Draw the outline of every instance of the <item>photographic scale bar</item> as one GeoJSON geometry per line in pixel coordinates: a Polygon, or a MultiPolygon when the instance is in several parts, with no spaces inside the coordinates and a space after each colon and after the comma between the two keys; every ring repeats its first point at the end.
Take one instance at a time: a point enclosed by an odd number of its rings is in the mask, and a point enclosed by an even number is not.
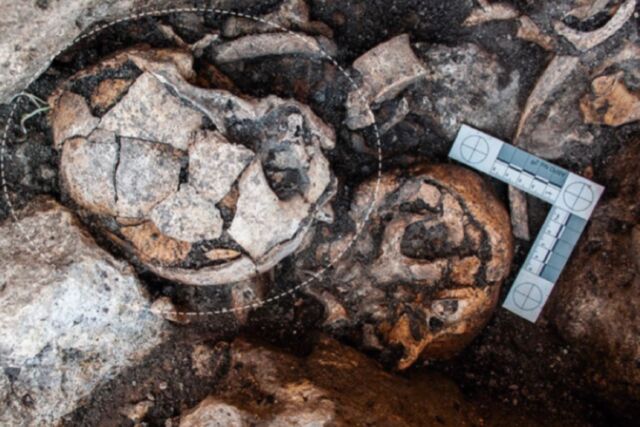
{"type": "Polygon", "coordinates": [[[604,187],[517,148],[471,127],[463,125],[460,130],[450,152],[449,157],[550,203],[552,207],[535,241],[504,302],[503,307],[531,322],[536,321],[581,235],[603,191],[604,187]]]}

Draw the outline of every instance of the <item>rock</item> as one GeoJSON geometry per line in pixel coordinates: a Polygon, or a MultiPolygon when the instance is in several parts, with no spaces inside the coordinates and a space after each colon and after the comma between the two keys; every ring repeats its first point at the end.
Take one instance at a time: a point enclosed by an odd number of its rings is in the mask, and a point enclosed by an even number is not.
{"type": "Polygon", "coordinates": [[[198,427],[202,426],[215,427],[247,427],[253,418],[251,415],[234,406],[222,402],[213,397],[209,397],[203,401],[189,413],[182,417],[179,424],[180,427],[198,427]]]}
{"type": "MultiPolygon", "coordinates": [[[[0,41],[0,81],[4,82],[0,90],[0,103],[5,103],[16,93],[24,89],[36,77],[46,70],[55,55],[65,48],[84,31],[98,23],[102,23],[145,10],[157,10],[167,7],[176,8],[193,6],[193,2],[184,0],[123,0],[115,2],[106,2],[98,0],[77,0],[62,2],[43,0],[31,2],[9,3],[0,6],[0,27],[3,33],[12,35],[0,41]],[[39,28],[38,32],[34,33],[33,28],[39,28]]],[[[221,9],[227,9],[238,7],[238,0],[218,0],[214,7],[221,9]]],[[[243,0],[242,5],[248,6],[260,4],[260,0],[243,0]]]]}
{"type": "Polygon", "coordinates": [[[360,129],[371,125],[376,121],[371,109],[371,104],[379,104],[395,97],[413,83],[425,77],[426,73],[425,67],[418,59],[411,48],[408,35],[404,34],[379,45],[367,52],[354,62],[353,67],[360,75],[362,83],[349,93],[346,105],[347,111],[346,125],[351,129],[360,129]]]}
{"type": "Polygon", "coordinates": [[[635,121],[640,120],[640,91],[631,92],[624,83],[624,72],[621,71],[614,74],[601,76],[593,80],[592,85],[592,93],[584,96],[580,102],[580,108],[586,123],[595,124],[602,124],[610,126],[620,126],[635,121]]]}
{"type": "Polygon", "coordinates": [[[518,71],[509,72],[500,64],[496,58],[475,44],[467,43],[452,47],[419,43],[415,46],[419,57],[427,67],[427,78],[422,82],[417,84],[410,94],[410,104],[412,113],[431,118],[438,126],[446,139],[452,141],[463,123],[500,135],[511,135],[515,129],[520,109],[517,103],[517,99],[520,89],[520,79],[518,71]]]}
{"type": "Polygon", "coordinates": [[[636,8],[636,0],[626,0],[618,9],[613,17],[602,27],[590,32],[582,32],[574,29],[559,21],[554,22],[554,28],[557,33],[567,39],[574,47],[580,51],[587,51],[599,45],[619,31],[632,16],[636,8]]]}
{"type": "Polygon", "coordinates": [[[149,50],[134,48],[114,55],[74,76],[60,86],[50,100],[53,110],[51,118],[81,129],[84,125],[74,123],[70,113],[58,114],[59,100],[78,90],[85,95],[83,102],[95,102],[97,90],[101,95],[99,104],[80,111],[75,120],[85,121],[87,110],[95,129],[88,136],[71,139],[60,136],[57,147],[62,151],[61,188],[82,208],[83,217],[96,216],[98,230],[123,249],[131,259],[164,278],[194,285],[226,284],[244,281],[270,269],[299,247],[316,215],[333,195],[336,183],[323,151],[335,147],[335,133],[305,105],[273,96],[262,99],[240,97],[227,91],[194,87],[187,81],[194,76],[190,54],[176,50],[149,50]],[[126,76],[128,89],[123,89],[112,76],[126,76]]]}
{"type": "Polygon", "coordinates": [[[583,85],[585,70],[581,69],[579,58],[570,56],[555,56],[538,80],[527,101],[519,122],[515,140],[515,144],[532,153],[541,157],[552,159],[560,158],[565,152],[570,144],[578,143],[587,145],[593,143],[594,135],[584,125],[577,106],[581,95],[580,89],[583,85]],[[572,91],[563,90],[569,86],[573,87],[572,91]]]}
{"type": "Polygon", "coordinates": [[[288,33],[269,33],[244,36],[237,39],[214,46],[214,53],[213,58],[215,63],[220,64],[275,55],[293,55],[311,58],[324,58],[335,55],[337,49],[332,41],[322,36],[312,37],[304,34],[286,32],[288,33]]]}
{"type": "MultiPolygon", "coordinates": [[[[358,343],[362,348],[379,353],[383,360],[394,363],[399,369],[408,368],[420,358],[447,358],[461,350],[482,328],[491,315],[497,302],[500,286],[508,275],[513,251],[513,243],[508,217],[504,208],[479,177],[466,169],[450,166],[421,166],[412,170],[410,175],[388,173],[383,176],[371,220],[350,252],[334,264],[331,272],[323,282],[312,286],[312,294],[325,304],[327,317],[324,325],[329,332],[361,337],[358,343]],[[373,348],[366,343],[376,343],[373,348]]],[[[295,264],[301,280],[320,265],[336,259],[353,237],[353,232],[336,233],[320,226],[317,233],[323,236],[336,235],[297,254],[295,264]]],[[[354,224],[361,224],[372,200],[376,182],[373,178],[356,189],[349,217],[354,224]]]]}
{"type": "Polygon", "coordinates": [[[616,408],[616,412],[631,418],[638,417],[640,404],[640,324],[637,320],[640,315],[640,195],[638,183],[637,166],[640,159],[640,146],[636,138],[633,143],[622,149],[611,161],[612,166],[603,172],[605,182],[616,182],[615,191],[598,205],[585,232],[552,295],[546,317],[555,324],[561,336],[587,357],[590,369],[584,375],[590,382],[594,390],[616,408]]]}
{"type": "Polygon", "coordinates": [[[0,317],[0,364],[4,373],[10,373],[7,381],[0,381],[0,387],[7,398],[0,403],[0,425],[54,425],[65,415],[75,409],[101,384],[134,365],[162,341],[166,331],[161,318],[148,311],[149,304],[131,267],[117,260],[96,245],[69,211],[50,199],[37,199],[25,210],[19,213],[19,222],[3,224],[0,234],[0,255],[4,262],[0,263],[0,301],[3,307],[0,317]]]}
{"type": "Polygon", "coordinates": [[[480,420],[472,408],[462,397],[454,384],[443,377],[432,374],[426,378],[423,386],[386,373],[374,362],[354,350],[323,337],[309,356],[300,358],[238,339],[232,343],[229,373],[223,380],[219,392],[208,397],[196,406],[182,414],[178,425],[175,421],[170,424],[182,427],[201,426],[238,426],[261,425],[275,427],[349,425],[391,425],[395,426],[436,425],[443,419],[452,425],[471,425],[480,420]],[[364,377],[367,381],[367,387],[361,387],[364,377]]]}

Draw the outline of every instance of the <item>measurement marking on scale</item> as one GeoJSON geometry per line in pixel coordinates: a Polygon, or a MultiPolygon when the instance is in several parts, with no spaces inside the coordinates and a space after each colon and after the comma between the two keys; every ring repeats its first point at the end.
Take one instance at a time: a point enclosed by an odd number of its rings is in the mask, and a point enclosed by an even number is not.
{"type": "Polygon", "coordinates": [[[543,200],[551,204],[552,208],[506,298],[503,307],[532,322],[536,321],[554,285],[558,279],[582,233],[591,214],[604,189],[603,187],[511,145],[463,124],[449,154],[450,157],[543,200]]]}

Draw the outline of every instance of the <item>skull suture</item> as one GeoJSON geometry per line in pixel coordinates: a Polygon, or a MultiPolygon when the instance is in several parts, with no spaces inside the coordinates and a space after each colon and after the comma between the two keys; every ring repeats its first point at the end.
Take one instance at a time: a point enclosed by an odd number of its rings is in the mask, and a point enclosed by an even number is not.
{"type": "Polygon", "coordinates": [[[96,218],[107,236],[152,271],[163,277],[189,284],[202,285],[238,282],[268,270],[298,247],[313,220],[314,213],[333,196],[335,183],[323,151],[334,146],[335,134],[305,105],[271,96],[263,99],[236,96],[227,91],[195,87],[189,81],[193,76],[191,55],[179,51],[132,49],[116,55],[73,77],[51,97],[54,144],[61,152],[60,176],[62,189],[81,209],[86,217],[96,218]]]}

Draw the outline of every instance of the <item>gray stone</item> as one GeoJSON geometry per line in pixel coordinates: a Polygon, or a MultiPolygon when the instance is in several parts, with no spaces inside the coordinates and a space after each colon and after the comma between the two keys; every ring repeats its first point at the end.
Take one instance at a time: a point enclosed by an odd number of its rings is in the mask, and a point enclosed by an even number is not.
{"type": "Polygon", "coordinates": [[[181,165],[180,160],[171,150],[158,144],[146,141],[128,138],[122,138],[120,144],[120,154],[118,167],[116,173],[117,203],[118,215],[125,218],[142,219],[159,203],[178,190],[181,165]]]}
{"type": "MultiPolygon", "coordinates": [[[[71,0],[62,2],[58,1],[36,1],[6,2],[0,5],[0,33],[12,36],[1,38],[0,43],[0,80],[3,84],[0,88],[0,103],[7,102],[15,94],[22,90],[36,77],[45,71],[55,55],[63,49],[85,30],[100,22],[109,21],[143,10],[156,10],[166,7],[174,8],[184,6],[193,7],[193,0],[123,0],[115,1],[89,0],[71,0]]],[[[238,0],[217,0],[211,3],[211,7],[226,9],[238,7],[238,0]]],[[[258,4],[261,0],[242,0],[242,5],[247,6],[258,4]]]]}
{"type": "Polygon", "coordinates": [[[222,234],[223,221],[219,211],[214,202],[204,198],[190,185],[182,185],[178,192],[170,196],[154,207],[150,214],[150,218],[164,235],[174,239],[194,243],[204,240],[210,240],[217,239],[222,234]]]}
{"type": "Polygon", "coordinates": [[[520,110],[517,101],[520,88],[518,71],[507,72],[494,57],[477,45],[469,43],[451,47],[442,45],[420,44],[415,46],[419,57],[424,63],[428,71],[424,82],[418,83],[410,98],[411,111],[415,114],[428,116],[439,126],[448,140],[453,140],[463,123],[497,134],[510,135],[515,131],[520,110]]]}
{"type": "Polygon", "coordinates": [[[96,245],[69,211],[49,199],[39,199],[19,214],[20,222],[3,224],[0,234],[0,303],[3,307],[0,317],[0,395],[7,397],[0,402],[0,424],[16,426],[39,425],[54,425],[63,416],[81,405],[96,387],[138,362],[164,338],[163,320],[147,310],[149,304],[131,267],[117,260],[96,245]],[[3,376],[7,371],[12,373],[8,378],[3,376]],[[33,405],[24,405],[27,398],[33,405]]]}

